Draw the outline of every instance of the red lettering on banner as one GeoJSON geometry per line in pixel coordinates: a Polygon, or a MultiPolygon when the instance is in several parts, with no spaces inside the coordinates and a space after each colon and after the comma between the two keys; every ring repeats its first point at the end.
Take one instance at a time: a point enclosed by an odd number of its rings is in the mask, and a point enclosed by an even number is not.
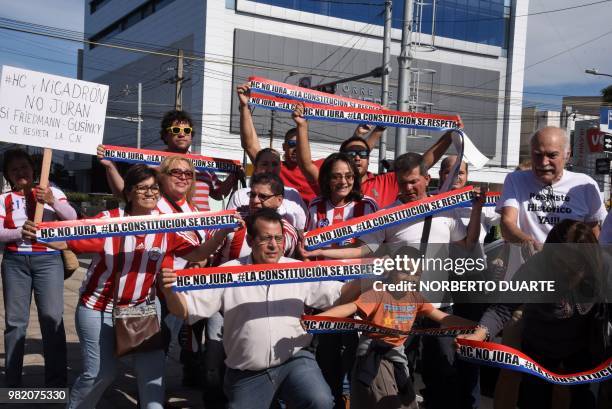
{"type": "Polygon", "coordinates": [[[594,128],[587,130],[586,136],[588,143],[590,152],[593,153],[599,152],[603,152],[603,139],[604,133],[599,131],[599,129],[594,128]]]}

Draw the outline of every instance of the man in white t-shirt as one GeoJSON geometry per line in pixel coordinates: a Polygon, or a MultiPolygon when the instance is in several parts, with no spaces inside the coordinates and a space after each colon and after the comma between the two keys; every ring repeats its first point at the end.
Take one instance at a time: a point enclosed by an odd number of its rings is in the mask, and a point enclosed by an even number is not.
{"type": "MultiPolygon", "coordinates": [[[[280,285],[263,285],[190,291],[183,293],[174,292],[172,288],[177,276],[171,270],[164,270],[160,276],[170,312],[193,322],[222,310],[225,320],[223,343],[226,353],[226,371],[224,388],[231,408],[268,409],[275,398],[280,398],[290,407],[306,407],[316,409],[330,409],[333,405],[333,399],[329,388],[309,348],[313,336],[306,333],[300,324],[300,318],[306,306],[327,310],[341,297],[347,300],[355,299],[359,291],[358,280],[344,284],[339,282],[318,282],[288,283],[280,285]]],[[[224,265],[267,264],[271,265],[298,261],[282,256],[283,231],[281,215],[270,209],[264,209],[247,220],[247,239],[252,249],[251,255],[230,261],[224,265]]]]}
{"type": "MultiPolygon", "coordinates": [[[[307,208],[298,191],[290,187],[284,186],[284,198],[277,212],[282,216],[299,231],[303,231],[306,221],[307,208]]],[[[269,148],[265,148],[258,151],[254,163],[254,174],[268,173],[272,173],[280,176],[281,166],[280,154],[276,150],[269,148]]],[[[230,198],[228,203],[226,209],[230,210],[235,209],[240,213],[242,217],[247,217],[249,210],[249,196],[250,188],[240,188],[230,198]]]]}
{"type": "Polygon", "coordinates": [[[606,211],[596,182],[586,174],[572,172],[564,169],[570,153],[569,140],[564,130],[556,127],[546,127],[536,132],[531,139],[531,148],[532,170],[516,171],[507,175],[496,211],[501,214],[501,228],[504,239],[509,242],[535,246],[539,248],[554,225],[565,218],[585,222],[592,226],[594,234],[599,237],[599,224],[606,218],[606,211]]]}

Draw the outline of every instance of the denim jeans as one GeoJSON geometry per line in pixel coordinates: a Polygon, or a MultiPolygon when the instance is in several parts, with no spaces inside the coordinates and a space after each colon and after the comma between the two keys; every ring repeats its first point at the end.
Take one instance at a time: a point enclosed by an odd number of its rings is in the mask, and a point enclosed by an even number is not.
{"type": "Polygon", "coordinates": [[[23,255],[5,250],[2,262],[2,272],[5,321],[4,341],[6,358],[5,363],[5,378],[7,387],[21,387],[25,339],[28,325],[32,292],[36,303],[43,345],[43,352],[45,364],[45,387],[65,387],[67,382],[67,354],[66,339],[63,320],[63,300],[64,278],[63,263],[60,254],[35,254],[23,255]]]}
{"type": "MultiPolygon", "coordinates": [[[[114,353],[114,332],[111,313],[94,310],[79,304],[75,313],[76,328],[80,342],[83,367],[71,390],[68,408],[72,409],[95,408],[104,392],[114,381],[117,373],[119,360],[114,353]]],[[[163,348],[156,351],[132,354],[127,357],[133,360],[133,365],[136,375],[140,408],[145,409],[163,409],[164,391],[163,378],[165,366],[165,358],[163,348]]]]}
{"type": "Polygon", "coordinates": [[[229,409],[268,409],[275,397],[282,399],[291,409],[331,409],[334,404],[330,389],[324,379],[312,353],[302,350],[289,360],[278,366],[258,371],[227,369],[225,374],[224,389],[229,401],[229,409]]]}

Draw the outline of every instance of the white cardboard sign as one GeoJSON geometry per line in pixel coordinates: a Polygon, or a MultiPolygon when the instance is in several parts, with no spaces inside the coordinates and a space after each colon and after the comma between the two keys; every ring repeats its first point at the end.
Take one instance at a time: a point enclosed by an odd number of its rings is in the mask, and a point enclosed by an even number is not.
{"type": "Polygon", "coordinates": [[[98,144],[102,144],[109,87],[104,85],[4,65],[2,69],[0,81],[0,141],[16,143],[95,155],[98,144]]]}

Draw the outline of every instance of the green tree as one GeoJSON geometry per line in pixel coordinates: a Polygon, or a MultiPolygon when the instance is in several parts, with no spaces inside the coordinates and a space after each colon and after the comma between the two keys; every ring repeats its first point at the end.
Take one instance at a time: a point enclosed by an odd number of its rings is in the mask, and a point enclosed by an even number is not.
{"type": "Polygon", "coordinates": [[[604,87],[601,91],[603,102],[610,103],[612,103],[612,85],[610,85],[605,88],[604,87]]]}

